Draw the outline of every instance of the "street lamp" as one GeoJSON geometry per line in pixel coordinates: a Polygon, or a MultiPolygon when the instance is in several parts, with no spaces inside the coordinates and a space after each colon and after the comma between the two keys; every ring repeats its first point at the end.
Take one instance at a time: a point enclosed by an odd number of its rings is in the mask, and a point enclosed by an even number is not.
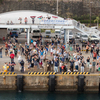
{"type": "Polygon", "coordinates": [[[56,12],[58,16],[58,0],[57,1],[57,12],[56,12]]]}
{"type": "Polygon", "coordinates": [[[92,9],[92,3],[94,2],[90,2],[90,26],[91,28],[91,17],[92,13],[91,12],[92,12],[91,7],[92,9]]]}

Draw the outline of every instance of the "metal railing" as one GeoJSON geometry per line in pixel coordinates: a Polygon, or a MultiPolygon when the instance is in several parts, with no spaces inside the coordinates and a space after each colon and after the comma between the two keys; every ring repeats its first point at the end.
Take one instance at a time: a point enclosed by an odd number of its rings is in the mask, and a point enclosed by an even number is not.
{"type": "Polygon", "coordinates": [[[75,20],[73,20],[73,25],[83,31],[88,34],[94,34],[99,36],[100,32],[99,30],[87,27],[83,24],[80,23],[75,20]]]}
{"type": "MultiPolygon", "coordinates": [[[[10,23],[11,20],[9,22],[9,25],[59,25],[57,26],[61,25],[62,26],[74,26],[80,30],[81,31],[90,35],[91,34],[92,34],[96,33],[94,34],[99,36],[100,32],[99,30],[87,27],[83,24],[82,24],[79,22],[73,19],[67,20],[67,22],[63,24],[58,24],[60,23],[56,24],[52,24],[48,23],[50,24],[40,23],[45,20],[40,19],[42,20],[38,19],[35,19],[34,24],[32,24],[32,20],[30,19],[27,23],[28,24],[25,24],[24,20],[22,23],[23,24],[20,24],[20,20],[18,24],[18,19],[11,19],[14,20],[14,22],[12,23],[10,23]],[[17,23],[16,24],[16,22],[17,22],[17,23]]],[[[5,22],[0,21],[0,25],[8,25],[7,20],[3,21],[5,22]]],[[[54,19],[54,21],[55,21],[55,20],[54,19]]],[[[62,21],[63,21],[63,20],[62,19],[62,21]]]]}

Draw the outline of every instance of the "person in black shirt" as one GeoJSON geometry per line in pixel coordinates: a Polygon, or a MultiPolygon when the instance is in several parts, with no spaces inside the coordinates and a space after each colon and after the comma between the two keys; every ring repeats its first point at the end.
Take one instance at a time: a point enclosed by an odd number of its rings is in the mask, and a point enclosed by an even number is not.
{"type": "Polygon", "coordinates": [[[58,44],[60,44],[60,40],[58,38],[58,44]]]}
{"type": "Polygon", "coordinates": [[[28,59],[28,56],[29,52],[27,48],[25,51],[25,58],[28,59]]]}
{"type": "Polygon", "coordinates": [[[18,51],[16,47],[14,50],[15,57],[17,57],[17,53],[18,51]]]}
{"type": "Polygon", "coordinates": [[[11,64],[11,72],[14,72],[14,65],[16,65],[14,61],[12,61],[11,64]]]}
{"type": "Polygon", "coordinates": [[[91,45],[90,56],[91,57],[93,57],[93,49],[94,51],[93,45],[91,45]]]}
{"type": "Polygon", "coordinates": [[[21,46],[21,55],[24,55],[24,48],[25,47],[21,46]]]}
{"type": "Polygon", "coordinates": [[[20,63],[21,67],[21,71],[23,74],[24,70],[24,61],[22,59],[20,63]]]}
{"type": "Polygon", "coordinates": [[[18,41],[15,37],[15,43],[18,44],[18,41]]]}
{"type": "Polygon", "coordinates": [[[47,62],[48,67],[47,65],[47,71],[51,71],[51,61],[49,59],[47,62]]]}
{"type": "Polygon", "coordinates": [[[73,72],[74,62],[74,60],[71,60],[70,63],[70,68],[71,72],[73,72]]]}
{"type": "Polygon", "coordinates": [[[54,61],[52,58],[51,63],[51,71],[53,71],[54,61]]]}
{"type": "Polygon", "coordinates": [[[76,51],[79,46],[78,42],[76,45],[76,51]]]}
{"type": "Polygon", "coordinates": [[[52,40],[52,46],[54,44],[54,40],[52,40]]]}
{"type": "Polygon", "coordinates": [[[32,56],[31,59],[31,66],[33,69],[34,65],[34,56],[32,56]]]}
{"type": "Polygon", "coordinates": [[[27,60],[29,64],[30,63],[31,63],[32,60],[30,55],[27,60]]]}
{"type": "Polygon", "coordinates": [[[83,41],[82,46],[82,50],[85,50],[83,48],[86,47],[86,43],[84,42],[83,41]]]}
{"type": "Polygon", "coordinates": [[[99,56],[99,47],[97,47],[96,50],[97,55],[99,56]]]}
{"type": "Polygon", "coordinates": [[[90,60],[89,56],[86,61],[87,61],[87,68],[89,68],[90,60]]]}

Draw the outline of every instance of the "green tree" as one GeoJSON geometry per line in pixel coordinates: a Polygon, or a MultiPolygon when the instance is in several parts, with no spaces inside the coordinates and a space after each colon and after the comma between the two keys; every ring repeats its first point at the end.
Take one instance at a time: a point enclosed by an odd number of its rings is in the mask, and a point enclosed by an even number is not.
{"type": "Polygon", "coordinates": [[[68,7],[66,14],[68,18],[71,18],[73,15],[74,14],[70,13],[70,9],[68,7]]]}
{"type": "Polygon", "coordinates": [[[97,18],[93,21],[96,22],[97,22],[97,29],[98,27],[100,18],[99,17],[95,17],[97,18]]]}

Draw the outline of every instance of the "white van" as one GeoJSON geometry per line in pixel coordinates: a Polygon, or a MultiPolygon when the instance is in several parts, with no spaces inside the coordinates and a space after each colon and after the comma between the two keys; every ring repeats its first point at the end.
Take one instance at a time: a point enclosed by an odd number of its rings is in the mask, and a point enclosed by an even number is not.
{"type": "Polygon", "coordinates": [[[62,30],[55,30],[55,36],[59,38],[63,38],[64,36],[64,31],[62,30]]]}
{"type": "Polygon", "coordinates": [[[60,34],[60,30],[55,30],[55,34],[59,34],[58,35],[60,34]]]}
{"type": "Polygon", "coordinates": [[[34,38],[39,38],[41,31],[40,29],[32,29],[31,31],[33,39],[34,38]]]}
{"type": "Polygon", "coordinates": [[[71,39],[75,38],[73,32],[71,30],[69,33],[69,39],[71,39]]]}
{"type": "Polygon", "coordinates": [[[45,30],[45,37],[48,37],[46,38],[51,37],[51,30],[45,30]]]}
{"type": "Polygon", "coordinates": [[[61,32],[59,31],[61,30],[55,30],[55,37],[60,37],[61,32]]]}

